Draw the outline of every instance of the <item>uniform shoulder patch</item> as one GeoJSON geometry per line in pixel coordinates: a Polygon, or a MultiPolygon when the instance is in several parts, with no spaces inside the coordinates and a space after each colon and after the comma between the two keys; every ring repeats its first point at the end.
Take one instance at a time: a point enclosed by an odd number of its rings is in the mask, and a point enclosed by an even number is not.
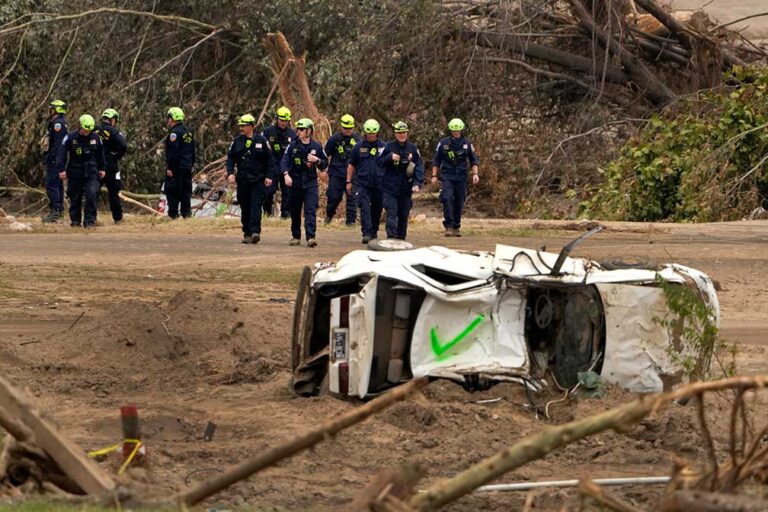
{"type": "Polygon", "coordinates": [[[96,145],[97,143],[96,139],[90,139],[90,142],[89,140],[90,145],[96,145]]]}
{"type": "Polygon", "coordinates": [[[169,139],[171,142],[175,142],[177,139],[177,134],[174,132],[173,132],[169,134],[169,139]]]}
{"type": "Polygon", "coordinates": [[[463,149],[468,149],[468,145],[467,144],[463,144],[463,149]]]}
{"type": "Polygon", "coordinates": [[[62,127],[61,123],[57,123],[59,122],[55,123],[53,129],[57,132],[61,131],[62,127]]]}

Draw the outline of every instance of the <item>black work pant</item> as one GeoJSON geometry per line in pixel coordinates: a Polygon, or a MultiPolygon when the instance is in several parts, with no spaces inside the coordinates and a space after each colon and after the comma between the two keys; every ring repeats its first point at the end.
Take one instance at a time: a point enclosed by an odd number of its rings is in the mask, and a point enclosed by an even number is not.
{"type": "Polygon", "coordinates": [[[357,198],[360,209],[361,231],[363,236],[373,239],[377,238],[380,225],[382,210],[382,202],[383,200],[381,187],[375,186],[366,186],[358,183],[356,186],[357,198]]]}
{"type": "Polygon", "coordinates": [[[279,178],[273,181],[272,185],[267,188],[265,198],[263,204],[263,208],[265,216],[272,216],[275,195],[279,186],[281,194],[280,207],[280,214],[282,218],[288,218],[290,215],[290,200],[292,189],[285,184],[285,177],[282,173],[279,178]]]}
{"type": "Polygon", "coordinates": [[[441,186],[440,199],[442,203],[444,217],[443,226],[447,229],[457,229],[461,227],[461,218],[467,194],[467,181],[441,180],[441,186]]]}
{"type": "Polygon", "coordinates": [[[317,186],[309,188],[295,188],[291,191],[290,200],[291,231],[293,239],[301,239],[301,215],[303,206],[305,232],[307,240],[315,238],[316,234],[316,212],[319,202],[319,188],[317,186]]]}
{"type": "Polygon", "coordinates": [[[356,221],[357,205],[356,203],[354,187],[348,195],[346,192],[346,177],[334,176],[330,175],[327,191],[327,196],[326,217],[333,217],[343,198],[346,196],[345,204],[346,218],[346,224],[354,224],[356,221]]]}
{"type": "Polygon", "coordinates": [[[117,222],[123,219],[123,214],[121,201],[118,194],[122,189],[122,181],[116,178],[116,173],[108,171],[102,182],[107,188],[109,205],[113,220],[117,222]]]}
{"type": "Polygon", "coordinates": [[[385,190],[383,193],[383,205],[386,212],[386,230],[387,238],[393,238],[405,240],[407,233],[409,215],[412,204],[411,193],[393,193],[385,190]]]}
{"type": "Polygon", "coordinates": [[[173,176],[171,177],[166,176],[165,187],[164,187],[167,200],[168,215],[175,220],[179,215],[179,208],[182,217],[187,218],[192,216],[191,207],[192,181],[191,169],[182,169],[180,170],[172,170],[173,176]]]}
{"type": "Polygon", "coordinates": [[[263,179],[255,182],[237,182],[237,198],[241,211],[241,221],[243,234],[248,236],[261,233],[261,223],[262,207],[266,194],[267,188],[264,184],[263,179]]]}
{"type": "Polygon", "coordinates": [[[46,171],[45,185],[49,203],[50,210],[59,212],[63,211],[64,189],[62,181],[59,177],[59,172],[54,165],[48,165],[46,171]]]}
{"type": "Polygon", "coordinates": [[[96,221],[100,187],[98,176],[95,173],[83,176],[68,176],[67,183],[67,196],[69,197],[70,205],[69,213],[71,222],[77,224],[94,225],[96,221]],[[85,198],[84,218],[83,217],[83,199],[85,198]]]}

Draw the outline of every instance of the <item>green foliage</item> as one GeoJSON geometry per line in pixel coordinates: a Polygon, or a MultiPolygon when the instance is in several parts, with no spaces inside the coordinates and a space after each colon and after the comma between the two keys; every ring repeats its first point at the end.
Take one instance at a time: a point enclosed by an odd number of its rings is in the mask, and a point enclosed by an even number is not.
{"type": "Polygon", "coordinates": [[[735,372],[735,345],[731,345],[721,339],[712,307],[704,299],[696,286],[668,282],[657,274],[656,282],[662,289],[671,315],[664,318],[658,318],[654,320],[668,330],[672,344],[668,348],[667,353],[674,363],[680,367],[684,376],[690,380],[705,380],[710,377],[712,359],[715,358],[725,376],[732,376],[735,372]],[[731,357],[729,361],[724,365],[723,356],[731,357]]]}
{"type": "Polygon", "coordinates": [[[595,195],[583,205],[583,213],[589,216],[637,221],[712,221],[738,219],[765,201],[768,172],[764,160],[768,155],[768,68],[749,67],[735,69],[725,77],[726,86],[687,97],[660,114],[653,115],[643,130],[625,146],[619,158],[610,163],[604,171],[605,182],[595,195]]]}

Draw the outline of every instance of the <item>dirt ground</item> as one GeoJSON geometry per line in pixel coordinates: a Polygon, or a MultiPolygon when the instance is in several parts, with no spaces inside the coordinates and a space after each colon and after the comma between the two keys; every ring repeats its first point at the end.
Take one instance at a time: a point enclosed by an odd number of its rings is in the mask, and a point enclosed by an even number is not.
{"type": "MultiPolygon", "coordinates": [[[[38,396],[43,408],[85,449],[95,449],[120,441],[119,405],[138,404],[151,463],[147,473],[137,472],[132,476],[152,483],[158,494],[167,496],[209,478],[230,465],[307,430],[320,420],[348,410],[356,405],[331,398],[298,398],[289,393],[289,337],[295,284],[304,265],[337,259],[350,250],[361,248],[358,231],[335,225],[318,229],[319,248],[289,247],[287,224],[269,221],[259,245],[241,245],[237,221],[152,222],[138,215],[120,226],[107,225],[88,232],[66,226],[44,227],[34,220],[33,233],[10,233],[0,225],[0,372],[38,396]],[[211,443],[201,439],[208,420],[219,426],[211,443]]],[[[380,469],[418,459],[429,469],[423,485],[458,472],[544,426],[595,413],[631,399],[631,394],[611,388],[604,399],[585,399],[552,406],[552,421],[534,417],[520,388],[509,383],[472,395],[451,382],[435,381],[421,393],[308,452],[287,460],[207,501],[204,505],[273,510],[331,510],[350,500],[380,469]],[[502,398],[493,403],[476,403],[487,398],[502,398]]],[[[699,225],[609,223],[610,230],[586,241],[574,254],[600,260],[629,255],[682,263],[707,272],[720,284],[723,337],[738,344],[737,364],[741,374],[768,373],[768,294],[764,293],[768,221],[699,225]]],[[[653,476],[669,475],[674,453],[694,463],[705,460],[692,406],[675,405],[626,435],[607,433],[577,443],[506,476],[504,482],[582,477],[653,476]]],[[[461,239],[442,239],[437,219],[414,223],[410,239],[417,245],[446,245],[453,248],[492,250],[496,242],[556,251],[579,233],[567,222],[468,220],[461,239]]],[[[526,493],[501,493],[466,496],[448,510],[513,510],[521,508],[526,493]]],[[[708,407],[714,437],[724,454],[727,436],[728,398],[714,398],[708,407]]],[[[535,510],[555,510],[580,503],[572,490],[543,490],[535,494],[535,510]]],[[[632,502],[648,505],[663,488],[627,487],[614,491],[632,502]]],[[[768,418],[760,407],[757,420],[768,418]]]]}

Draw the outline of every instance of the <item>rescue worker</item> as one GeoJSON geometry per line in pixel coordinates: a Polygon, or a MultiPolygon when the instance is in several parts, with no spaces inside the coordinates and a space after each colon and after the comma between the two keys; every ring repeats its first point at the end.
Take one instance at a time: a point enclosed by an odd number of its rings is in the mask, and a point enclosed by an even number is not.
{"type": "Polygon", "coordinates": [[[381,169],[378,158],[386,146],[378,137],[380,125],[375,119],[367,119],[364,124],[363,128],[365,139],[354,147],[348,165],[346,186],[349,194],[354,188],[357,195],[360,212],[362,243],[366,244],[377,237],[380,224],[382,210],[381,169]]]}
{"type": "Polygon", "coordinates": [[[183,124],[185,116],[181,108],[172,106],[167,112],[167,125],[169,132],[165,140],[166,174],[164,189],[166,196],[169,216],[174,219],[178,218],[180,209],[181,217],[186,218],[191,217],[192,169],[195,163],[195,145],[192,132],[183,124]]]}
{"type": "Polygon", "coordinates": [[[327,189],[326,224],[331,222],[342,199],[346,195],[345,205],[346,209],[346,225],[353,225],[356,221],[357,208],[354,187],[348,194],[346,188],[347,168],[349,157],[354,147],[360,140],[360,136],[354,132],[355,120],[350,114],[345,114],[340,118],[341,130],[330,137],[325,146],[325,152],[329,159],[329,181],[327,189]]]}
{"type": "Polygon", "coordinates": [[[286,185],[291,188],[290,197],[291,230],[292,238],[288,245],[297,246],[301,244],[301,214],[303,205],[305,233],[308,247],[316,247],[316,211],[319,203],[318,180],[318,170],[324,182],[327,178],[326,172],[328,160],[320,143],[312,139],[313,129],[313,123],[310,119],[302,118],[296,123],[297,139],[290,143],[286,149],[280,166],[286,185]]]}
{"type": "Polygon", "coordinates": [[[106,185],[108,193],[109,204],[113,220],[115,224],[121,223],[123,218],[122,205],[118,194],[122,188],[121,176],[118,162],[125,154],[128,148],[126,139],[122,132],[116,127],[120,119],[119,114],[115,109],[109,108],[102,113],[101,126],[94,131],[100,136],[104,148],[106,167],[106,174],[101,183],[106,185]]]}
{"type": "Polygon", "coordinates": [[[419,151],[415,144],[408,140],[409,128],[406,122],[400,121],[393,125],[395,140],[387,143],[383,152],[379,157],[383,172],[382,182],[383,206],[386,211],[386,228],[387,238],[405,240],[407,232],[408,220],[412,202],[412,193],[418,191],[423,183],[424,177],[424,165],[419,151]]]}
{"type": "Polygon", "coordinates": [[[99,180],[104,178],[106,165],[102,141],[98,134],[94,132],[95,120],[91,115],[84,114],[79,117],[79,129],[72,131],[65,136],[59,147],[55,162],[61,180],[67,180],[67,193],[70,203],[69,215],[72,227],[78,227],[82,225],[86,228],[95,227],[96,220],[100,186],[99,180]],[[84,195],[85,203],[84,220],[82,205],[84,195]]]}
{"type": "Polygon", "coordinates": [[[465,125],[461,119],[456,118],[449,120],[448,127],[450,137],[443,138],[438,144],[433,159],[431,183],[437,183],[439,178],[441,188],[440,199],[443,206],[445,235],[449,237],[460,237],[461,217],[467,194],[468,166],[470,170],[472,184],[476,185],[479,181],[478,169],[479,161],[472,143],[462,135],[465,125]]]}
{"type": "Polygon", "coordinates": [[[239,118],[238,125],[241,133],[234,138],[228,150],[226,166],[229,184],[237,183],[237,199],[241,209],[241,220],[243,235],[242,243],[250,243],[257,244],[260,240],[262,208],[267,190],[278,177],[278,172],[267,140],[260,134],[254,131],[256,120],[252,114],[245,114],[239,118]]]}
{"type": "Polygon", "coordinates": [[[63,139],[68,134],[68,128],[65,116],[67,109],[66,103],[61,100],[54,100],[49,103],[49,119],[46,143],[43,159],[46,170],[45,183],[49,206],[49,213],[41,220],[46,223],[55,223],[63,216],[63,210],[64,190],[62,181],[59,177],[59,170],[56,166],[57,155],[63,139]]]}
{"type": "MultiPolygon", "coordinates": [[[[290,126],[292,113],[287,107],[281,106],[276,111],[276,123],[263,130],[262,135],[268,140],[273,157],[275,162],[275,166],[279,168],[287,147],[292,142],[296,140],[297,134],[290,126]]],[[[265,216],[271,216],[274,204],[274,197],[279,187],[281,193],[280,206],[280,212],[281,218],[286,219],[291,218],[290,209],[290,199],[291,189],[287,185],[281,173],[279,179],[268,188],[267,194],[263,207],[265,216]]]]}

